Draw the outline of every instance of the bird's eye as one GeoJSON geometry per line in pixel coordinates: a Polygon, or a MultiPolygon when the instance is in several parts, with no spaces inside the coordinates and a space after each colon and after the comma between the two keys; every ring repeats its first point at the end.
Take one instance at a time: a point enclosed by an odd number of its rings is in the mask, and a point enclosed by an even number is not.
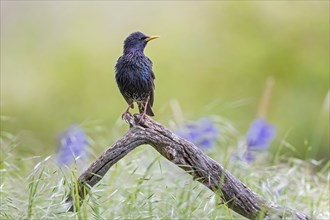
{"type": "Polygon", "coordinates": [[[144,40],[148,37],[143,36],[145,37],[141,37],[140,40],[144,40]]]}

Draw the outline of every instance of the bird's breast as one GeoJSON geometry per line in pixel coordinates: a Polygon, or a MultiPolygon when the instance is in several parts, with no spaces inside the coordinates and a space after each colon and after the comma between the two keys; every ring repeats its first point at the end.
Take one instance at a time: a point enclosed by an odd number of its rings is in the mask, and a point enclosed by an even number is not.
{"type": "Polygon", "coordinates": [[[152,68],[149,60],[145,56],[146,60],[142,57],[124,57],[119,59],[116,66],[116,80],[119,88],[122,94],[136,101],[145,100],[153,89],[153,79],[151,75],[152,68]]]}

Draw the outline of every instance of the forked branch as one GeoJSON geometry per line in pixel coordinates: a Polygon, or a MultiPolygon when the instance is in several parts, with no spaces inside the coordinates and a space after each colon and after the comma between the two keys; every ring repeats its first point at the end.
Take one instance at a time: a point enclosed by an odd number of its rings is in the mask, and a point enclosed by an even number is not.
{"type": "MultiPolygon", "coordinates": [[[[264,219],[278,219],[280,218],[306,220],[311,218],[301,212],[279,206],[264,199],[255,193],[226,170],[218,163],[206,155],[198,148],[193,144],[179,137],[165,127],[148,117],[144,120],[140,120],[140,115],[136,115],[132,116],[127,114],[126,119],[130,126],[130,128],[126,134],[116,142],[97,159],[78,179],[80,199],[84,197],[84,189],[89,189],[99,182],[109,169],[117,162],[135,148],[143,144],[148,144],[155,148],[161,155],[184,170],[198,181],[221,197],[222,201],[228,205],[232,210],[249,219],[263,218],[264,219]]],[[[68,211],[74,211],[73,206],[68,211]]],[[[71,201],[71,196],[67,199],[71,201]]]]}

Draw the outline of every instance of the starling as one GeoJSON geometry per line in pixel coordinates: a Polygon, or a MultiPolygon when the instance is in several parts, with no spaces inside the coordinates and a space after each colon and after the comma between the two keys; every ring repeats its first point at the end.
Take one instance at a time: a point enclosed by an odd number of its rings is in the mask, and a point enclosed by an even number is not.
{"type": "Polygon", "coordinates": [[[118,87],[122,95],[126,101],[128,105],[128,107],[123,114],[122,117],[129,112],[129,108],[134,108],[133,102],[137,103],[140,113],[142,117],[141,118],[145,117],[145,115],[154,116],[154,114],[151,108],[153,106],[154,98],[154,89],[155,87],[154,82],[155,76],[152,70],[152,62],[149,58],[145,56],[144,49],[148,42],[159,37],[160,36],[147,36],[140,32],[134,32],[127,37],[124,42],[123,53],[119,58],[116,64],[115,69],[115,76],[118,87]]]}

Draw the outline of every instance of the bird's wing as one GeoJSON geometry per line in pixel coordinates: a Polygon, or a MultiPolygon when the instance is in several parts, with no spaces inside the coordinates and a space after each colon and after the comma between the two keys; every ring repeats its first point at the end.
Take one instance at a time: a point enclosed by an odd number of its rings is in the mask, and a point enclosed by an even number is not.
{"type": "MultiPolygon", "coordinates": [[[[153,80],[154,78],[155,80],[155,76],[153,71],[151,69],[150,74],[153,80]]],[[[151,68],[153,64],[151,60],[148,58],[149,61],[151,65],[151,68]]]]}
{"type": "Polygon", "coordinates": [[[151,92],[150,95],[150,99],[149,102],[150,100],[150,105],[153,106],[154,98],[154,92],[155,86],[154,82],[155,76],[152,70],[151,69],[150,74],[152,78],[152,87],[153,87],[151,92]]]}
{"type": "Polygon", "coordinates": [[[150,99],[149,100],[151,108],[153,106],[154,98],[154,90],[152,90],[150,94],[150,99]]]}
{"type": "MultiPolygon", "coordinates": [[[[153,106],[154,98],[154,93],[155,85],[153,81],[155,80],[155,75],[152,69],[150,71],[150,76],[151,76],[153,80],[152,81],[153,88],[150,94],[150,98],[149,101],[151,106],[153,106]]],[[[148,57],[147,58],[149,61],[151,65],[151,69],[153,64],[152,62],[148,57]]]]}
{"type": "Polygon", "coordinates": [[[153,71],[151,69],[150,74],[152,78],[152,82],[153,88],[150,94],[150,105],[153,106],[154,98],[154,92],[155,86],[154,82],[155,76],[153,71]]]}
{"type": "Polygon", "coordinates": [[[155,76],[153,71],[151,69],[150,74],[153,80],[155,79],[155,76]]]}

